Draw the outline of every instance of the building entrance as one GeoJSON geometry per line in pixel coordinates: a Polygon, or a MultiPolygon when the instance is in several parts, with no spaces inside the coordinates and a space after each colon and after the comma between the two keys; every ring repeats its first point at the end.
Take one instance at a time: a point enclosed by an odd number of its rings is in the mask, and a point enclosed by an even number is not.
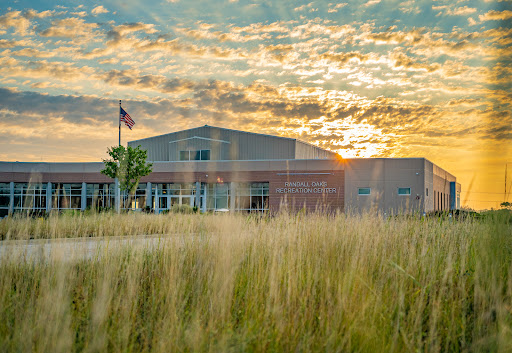
{"type": "Polygon", "coordinates": [[[168,209],[174,206],[175,205],[188,205],[192,207],[195,206],[195,197],[194,195],[190,195],[168,196],[163,195],[159,196],[159,208],[163,210],[168,209]]]}
{"type": "Polygon", "coordinates": [[[176,205],[186,205],[192,207],[196,206],[200,208],[200,205],[196,205],[196,192],[195,183],[172,183],[168,184],[156,184],[153,190],[155,201],[154,205],[157,206],[156,212],[161,212],[169,209],[176,205]]]}

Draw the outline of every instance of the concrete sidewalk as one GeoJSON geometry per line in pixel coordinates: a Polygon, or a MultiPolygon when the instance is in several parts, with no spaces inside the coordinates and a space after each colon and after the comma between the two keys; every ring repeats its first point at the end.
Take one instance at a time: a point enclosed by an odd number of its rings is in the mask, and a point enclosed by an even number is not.
{"type": "Polygon", "coordinates": [[[135,236],[90,237],[76,238],[36,239],[28,240],[14,240],[0,241],[0,261],[17,260],[33,261],[52,260],[59,260],[66,261],[86,259],[91,259],[102,256],[108,253],[108,250],[116,250],[128,246],[138,249],[157,249],[172,239],[176,240],[180,238],[173,235],[139,235],[135,236]]]}

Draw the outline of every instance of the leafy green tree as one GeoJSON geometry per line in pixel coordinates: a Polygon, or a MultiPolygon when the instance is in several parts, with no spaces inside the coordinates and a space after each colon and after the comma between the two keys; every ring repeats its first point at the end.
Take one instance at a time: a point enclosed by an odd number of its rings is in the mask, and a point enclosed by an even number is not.
{"type": "Polygon", "coordinates": [[[140,149],[140,145],[133,149],[130,145],[126,148],[123,146],[116,146],[107,149],[107,153],[110,155],[111,159],[103,159],[105,166],[105,168],[101,170],[101,173],[111,178],[118,178],[121,191],[128,191],[129,195],[128,204],[130,203],[141,178],[141,177],[149,175],[152,171],[152,163],[146,163],[147,155],[147,151],[140,149]]]}
{"type": "Polygon", "coordinates": [[[503,202],[499,205],[503,208],[509,209],[512,208],[512,203],[508,202],[503,202]]]}

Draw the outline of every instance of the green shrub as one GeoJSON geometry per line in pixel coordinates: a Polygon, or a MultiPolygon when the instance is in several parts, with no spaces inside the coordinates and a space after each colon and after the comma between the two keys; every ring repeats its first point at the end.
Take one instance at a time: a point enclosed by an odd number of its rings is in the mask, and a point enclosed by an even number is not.
{"type": "Polygon", "coordinates": [[[188,205],[180,205],[174,204],[169,210],[170,213],[174,213],[174,214],[178,213],[183,214],[190,214],[197,213],[198,209],[197,207],[193,207],[188,205]]]}

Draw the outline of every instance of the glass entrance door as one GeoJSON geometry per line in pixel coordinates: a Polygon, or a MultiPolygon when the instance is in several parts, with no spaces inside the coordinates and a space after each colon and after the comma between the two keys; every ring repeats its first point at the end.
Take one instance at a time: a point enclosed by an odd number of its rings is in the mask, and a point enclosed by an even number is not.
{"type": "MultiPolygon", "coordinates": [[[[155,193],[158,192],[158,204],[159,212],[171,208],[175,205],[186,205],[192,207],[196,206],[200,207],[200,205],[195,205],[196,183],[171,183],[169,184],[155,184],[155,193]]],[[[201,203],[204,203],[204,195],[201,195],[201,203]]]]}
{"type": "Polygon", "coordinates": [[[158,204],[159,209],[164,210],[162,209],[167,209],[168,207],[168,198],[166,197],[160,197],[159,200],[159,206],[158,204]]]}

